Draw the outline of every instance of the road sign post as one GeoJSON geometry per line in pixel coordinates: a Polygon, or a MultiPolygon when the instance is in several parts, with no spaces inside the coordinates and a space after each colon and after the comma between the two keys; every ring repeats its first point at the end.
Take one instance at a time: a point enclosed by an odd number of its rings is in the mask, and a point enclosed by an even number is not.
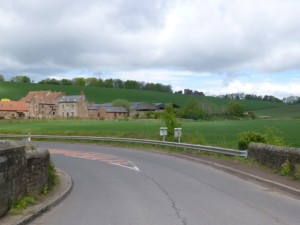
{"type": "Polygon", "coordinates": [[[178,138],[178,143],[180,143],[182,134],[182,128],[174,128],[174,134],[175,138],[178,138]]]}
{"type": "Polygon", "coordinates": [[[160,127],[160,136],[164,137],[163,138],[163,141],[165,141],[165,137],[167,136],[167,127],[160,127]]]}

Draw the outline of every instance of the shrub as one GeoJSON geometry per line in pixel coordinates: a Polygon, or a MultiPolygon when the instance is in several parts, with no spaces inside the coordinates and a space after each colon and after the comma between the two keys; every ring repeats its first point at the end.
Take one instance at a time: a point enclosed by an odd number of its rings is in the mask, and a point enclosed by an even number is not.
{"type": "Polygon", "coordinates": [[[11,210],[10,211],[14,214],[20,214],[22,210],[26,208],[31,205],[34,205],[37,201],[37,197],[28,195],[29,196],[25,196],[20,198],[12,204],[11,210]]]}
{"type": "Polygon", "coordinates": [[[174,128],[179,127],[180,127],[180,124],[177,119],[172,105],[167,105],[165,109],[165,110],[162,115],[162,119],[165,124],[165,125],[168,129],[168,137],[173,136],[174,134],[174,128]]]}
{"type": "Polygon", "coordinates": [[[243,105],[238,102],[234,101],[230,101],[227,105],[225,111],[230,117],[243,117],[244,115],[244,113],[245,109],[243,105]]]}
{"type": "Polygon", "coordinates": [[[244,150],[248,148],[249,143],[253,142],[258,143],[267,143],[267,139],[266,135],[256,132],[252,131],[248,131],[239,134],[238,146],[240,150],[244,150]]]}
{"type": "Polygon", "coordinates": [[[288,160],[281,166],[280,175],[285,176],[291,176],[293,173],[293,166],[288,160]]]}
{"type": "Polygon", "coordinates": [[[198,132],[194,133],[194,134],[189,136],[188,142],[192,144],[196,144],[203,145],[207,144],[207,142],[204,136],[202,135],[198,132]]]}
{"type": "Polygon", "coordinates": [[[296,179],[300,179],[300,164],[296,164],[294,168],[294,175],[296,179]]]}
{"type": "Polygon", "coordinates": [[[161,118],[161,113],[159,112],[154,112],[154,119],[158,119],[161,118]]]}
{"type": "Polygon", "coordinates": [[[204,112],[199,103],[197,100],[190,100],[187,104],[183,111],[183,118],[192,119],[194,120],[203,119],[204,115],[204,112]]]}
{"type": "Polygon", "coordinates": [[[47,194],[50,191],[58,184],[59,180],[55,167],[52,161],[50,160],[48,167],[48,178],[46,186],[43,188],[42,192],[43,194],[47,194]]]}

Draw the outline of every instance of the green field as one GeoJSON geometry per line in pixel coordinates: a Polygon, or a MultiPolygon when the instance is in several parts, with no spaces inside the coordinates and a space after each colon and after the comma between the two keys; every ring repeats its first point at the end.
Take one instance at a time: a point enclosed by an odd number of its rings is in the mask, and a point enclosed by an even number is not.
{"type": "Polygon", "coordinates": [[[255,110],[254,112],[256,116],[260,117],[275,118],[287,118],[300,119],[300,104],[297,104],[293,105],[289,105],[274,107],[265,109],[255,110]]]}
{"type": "MultiPolygon", "coordinates": [[[[120,137],[127,137],[149,139],[160,139],[159,134],[159,127],[164,126],[160,120],[147,120],[117,121],[104,121],[82,120],[0,120],[0,133],[13,133],[26,134],[30,132],[32,134],[50,134],[73,135],[109,136],[120,137]]],[[[279,130],[279,136],[283,138],[287,145],[294,147],[300,147],[300,141],[299,137],[300,129],[300,120],[289,120],[252,120],[230,121],[215,121],[193,122],[182,122],[183,135],[182,142],[191,143],[189,142],[197,143],[202,136],[205,140],[205,144],[215,146],[227,147],[237,149],[237,137],[240,132],[252,130],[263,133],[267,132],[268,128],[279,130]]]]}
{"type": "MultiPolygon", "coordinates": [[[[4,98],[8,98],[12,100],[17,100],[25,96],[30,91],[48,90],[55,91],[60,91],[64,92],[68,95],[79,95],[80,91],[84,91],[88,100],[97,103],[104,103],[111,102],[116,99],[120,98],[125,99],[131,102],[143,102],[143,101],[155,103],[174,103],[182,107],[184,107],[190,99],[197,99],[203,103],[204,105],[208,105],[213,108],[215,107],[218,108],[225,107],[229,100],[212,97],[207,97],[193,96],[159,92],[124,89],[109,88],[78,86],[59,85],[27,83],[0,82],[0,99],[4,98]]],[[[260,101],[248,100],[239,101],[246,107],[244,108],[248,111],[273,107],[283,106],[283,103],[260,101]]]]}
{"type": "MultiPolygon", "coordinates": [[[[264,115],[267,120],[246,120],[230,121],[226,120],[220,121],[182,122],[183,134],[182,141],[189,143],[198,143],[201,138],[205,140],[205,144],[209,145],[233,148],[237,148],[237,137],[240,132],[251,130],[264,133],[270,128],[278,130],[280,135],[285,141],[287,145],[295,147],[300,147],[300,104],[294,105],[289,105],[281,103],[261,101],[245,100],[240,101],[245,107],[246,111],[253,111],[258,118],[264,115]]],[[[118,121],[69,120],[0,120],[0,133],[43,134],[84,135],[111,136],[120,137],[128,137],[148,139],[160,139],[159,135],[159,127],[164,126],[160,120],[140,120],[118,121]]],[[[23,97],[30,91],[44,90],[59,91],[65,92],[68,95],[79,95],[80,91],[84,91],[88,100],[97,103],[103,103],[110,102],[118,98],[126,99],[132,102],[144,101],[156,103],[160,102],[165,103],[174,103],[183,107],[191,99],[197,99],[209,108],[215,108],[220,109],[226,106],[229,100],[212,97],[207,97],[191,96],[167,93],[148,91],[80,86],[69,86],[42,84],[35,84],[0,82],[0,98],[8,98],[13,100],[17,100],[23,97]]]]}

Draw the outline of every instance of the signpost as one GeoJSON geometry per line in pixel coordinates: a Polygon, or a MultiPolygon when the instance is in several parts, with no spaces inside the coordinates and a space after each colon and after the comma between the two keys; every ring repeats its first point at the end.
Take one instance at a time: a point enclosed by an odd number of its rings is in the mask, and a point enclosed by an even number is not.
{"type": "Polygon", "coordinates": [[[181,139],[182,133],[182,128],[174,128],[174,134],[175,138],[178,138],[178,142],[179,144],[181,139]]]}
{"type": "Polygon", "coordinates": [[[160,136],[164,137],[163,138],[163,141],[165,141],[165,137],[167,136],[167,127],[160,127],[160,136]]]}

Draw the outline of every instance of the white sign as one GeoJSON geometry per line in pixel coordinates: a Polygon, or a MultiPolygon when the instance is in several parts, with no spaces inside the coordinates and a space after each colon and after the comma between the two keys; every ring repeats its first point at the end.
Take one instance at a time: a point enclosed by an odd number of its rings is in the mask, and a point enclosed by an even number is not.
{"type": "Polygon", "coordinates": [[[160,136],[167,136],[167,127],[161,127],[160,130],[160,136]]]}
{"type": "Polygon", "coordinates": [[[182,133],[182,128],[174,128],[174,134],[175,138],[178,138],[178,143],[180,143],[180,141],[182,133]]]}

